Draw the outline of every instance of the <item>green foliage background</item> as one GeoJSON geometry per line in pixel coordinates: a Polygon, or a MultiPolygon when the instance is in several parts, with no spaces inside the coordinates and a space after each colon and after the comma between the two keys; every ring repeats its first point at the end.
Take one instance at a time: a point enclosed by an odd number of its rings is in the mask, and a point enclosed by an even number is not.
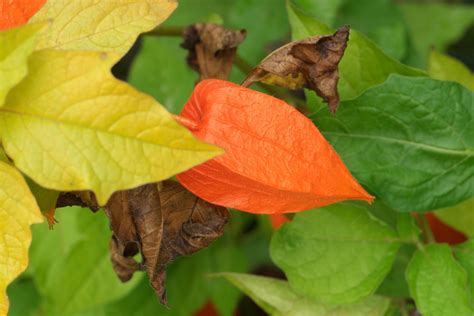
{"type": "MultiPolygon", "coordinates": [[[[211,300],[221,315],[232,315],[242,295],[238,288],[251,297],[267,312],[276,315],[402,315],[410,309],[403,300],[411,295],[425,315],[469,315],[474,313],[474,244],[472,240],[456,248],[456,262],[449,247],[439,245],[421,246],[418,227],[406,212],[423,211],[452,206],[472,196],[474,167],[472,122],[473,118],[473,97],[471,91],[457,83],[430,79],[426,72],[430,47],[442,51],[461,38],[474,21],[474,7],[460,4],[395,2],[387,0],[289,0],[181,0],[178,9],[163,26],[183,26],[198,22],[217,22],[231,28],[246,28],[248,36],[237,52],[253,66],[275,48],[293,39],[329,32],[330,28],[349,23],[354,30],[341,69],[340,93],[343,101],[336,117],[331,116],[311,91],[306,93],[312,119],[334,146],[353,173],[379,200],[374,205],[344,204],[309,211],[298,215],[273,236],[267,218],[234,211],[225,236],[208,248],[190,257],[181,258],[168,268],[169,310],[159,304],[144,275],[136,274],[130,283],[121,284],[113,273],[108,254],[108,241],[111,234],[104,214],[77,208],[65,208],[56,212],[60,223],[50,232],[45,224],[34,226],[29,269],[8,288],[11,305],[10,316],[41,315],[93,316],[132,315],[191,315],[211,300]],[[286,273],[288,282],[236,274],[209,277],[209,273],[226,272],[250,273],[263,266],[276,271],[276,265],[286,273]],[[445,106],[447,102],[455,103],[455,109],[445,106]],[[436,177],[448,169],[450,174],[436,177]],[[297,299],[301,304],[291,305],[297,299]]],[[[153,96],[171,112],[178,114],[191,92],[198,76],[184,63],[186,52],[178,46],[182,39],[172,37],[143,36],[137,55],[132,60],[128,80],[133,86],[153,96]]],[[[463,212],[469,227],[474,228],[474,208],[463,205],[463,212]]],[[[245,75],[235,66],[230,79],[239,83],[245,75]]]]}

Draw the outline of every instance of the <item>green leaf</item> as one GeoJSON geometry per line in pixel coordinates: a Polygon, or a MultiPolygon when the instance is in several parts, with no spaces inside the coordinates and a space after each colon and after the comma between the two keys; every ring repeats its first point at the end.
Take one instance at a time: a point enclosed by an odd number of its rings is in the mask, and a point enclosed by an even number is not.
{"type": "Polygon", "coordinates": [[[42,187],[37,184],[32,180],[27,177],[25,178],[30,189],[35,198],[42,213],[54,210],[56,207],[56,203],[60,193],[59,191],[52,190],[46,189],[42,187]]]}
{"type": "Polygon", "coordinates": [[[31,255],[30,275],[34,277],[36,286],[43,299],[42,309],[46,315],[69,315],[111,302],[123,297],[131,291],[142,278],[142,274],[135,275],[129,283],[121,283],[113,270],[108,249],[111,234],[106,216],[102,212],[95,214],[89,210],[75,207],[60,209],[57,213],[60,222],[51,232],[46,225],[35,227],[31,255]]]}
{"type": "Polygon", "coordinates": [[[9,286],[8,290],[8,294],[10,301],[10,309],[8,313],[9,316],[34,316],[39,306],[41,298],[35,286],[33,281],[29,278],[19,278],[9,286]]]}
{"type": "Polygon", "coordinates": [[[142,42],[142,46],[131,67],[128,82],[139,90],[149,94],[156,99],[161,101],[168,111],[178,115],[191,94],[198,77],[186,64],[186,51],[179,46],[181,39],[174,38],[145,36],[142,42]]]}
{"type": "Polygon", "coordinates": [[[413,216],[409,213],[397,213],[397,228],[398,234],[400,238],[406,241],[410,241],[415,243],[418,242],[418,236],[420,235],[421,231],[417,225],[413,216]]]}
{"type": "Polygon", "coordinates": [[[294,8],[296,8],[317,20],[328,25],[334,26],[340,8],[348,1],[344,0],[288,0],[294,8]]]}
{"type": "Polygon", "coordinates": [[[5,106],[0,109],[0,117],[3,146],[18,168],[43,187],[60,191],[93,189],[100,204],[104,204],[112,192],[150,182],[160,181],[222,153],[220,148],[197,141],[187,129],[178,124],[163,108],[150,97],[138,92],[126,84],[113,78],[109,71],[113,59],[104,53],[88,52],[72,52],[44,50],[33,54],[30,60],[30,75],[9,93],[5,106]]]}
{"type": "Polygon", "coordinates": [[[448,245],[434,244],[428,246],[424,249],[418,250],[413,257],[407,269],[406,275],[412,297],[414,298],[418,309],[423,316],[469,316],[474,314],[474,310],[469,303],[469,296],[466,273],[454,259],[448,245]]]}
{"type": "Polygon", "coordinates": [[[44,28],[44,24],[36,24],[32,25],[27,25],[16,28],[10,29],[6,31],[0,32],[0,106],[3,106],[8,91],[16,85],[26,76],[28,71],[27,66],[27,62],[28,58],[33,51],[35,47],[39,33],[44,28]]]}
{"type": "Polygon", "coordinates": [[[292,315],[293,316],[357,316],[383,316],[387,310],[390,303],[388,299],[377,296],[371,296],[357,303],[349,305],[336,306],[324,305],[294,292],[286,281],[266,277],[234,273],[224,273],[218,274],[224,277],[250,297],[263,309],[271,315],[278,316],[292,315]]]}
{"type": "Polygon", "coordinates": [[[220,315],[225,316],[232,316],[240,295],[239,291],[223,280],[209,277],[208,274],[231,270],[245,272],[247,267],[245,257],[241,250],[227,240],[225,235],[224,240],[219,240],[206,249],[200,251],[192,256],[180,258],[167,269],[167,290],[169,309],[159,303],[154,292],[145,280],[127,296],[100,308],[96,310],[92,310],[89,315],[99,316],[113,316],[117,315],[138,316],[148,315],[179,316],[191,315],[203,306],[207,301],[212,300],[220,315]]]}
{"type": "Polygon", "coordinates": [[[392,268],[378,289],[376,293],[382,295],[393,297],[405,298],[409,298],[410,296],[408,285],[405,276],[405,272],[409,262],[412,257],[416,247],[411,244],[404,244],[400,249],[397,254],[394,262],[392,268]]]}
{"type": "Polygon", "coordinates": [[[454,250],[455,255],[458,261],[465,270],[468,276],[468,280],[471,296],[471,306],[474,306],[474,239],[470,239],[464,243],[456,246],[454,250]]]}
{"type": "Polygon", "coordinates": [[[335,148],[356,178],[373,193],[394,209],[400,211],[425,211],[455,204],[474,194],[474,179],[471,175],[474,171],[474,126],[471,122],[474,116],[473,93],[456,83],[439,81],[427,78],[417,78],[392,75],[386,82],[367,91],[357,99],[343,102],[335,116],[324,110],[311,118],[335,148]]]}
{"type": "Polygon", "coordinates": [[[377,0],[379,1],[365,0],[354,1],[348,0],[291,0],[291,3],[302,12],[324,23],[333,27],[337,27],[343,25],[348,25],[367,35],[374,42],[388,55],[393,58],[398,60],[404,57],[406,51],[407,37],[407,33],[404,24],[403,17],[398,7],[391,0],[377,0]]]}
{"type": "Polygon", "coordinates": [[[31,236],[30,225],[42,222],[42,217],[35,200],[20,172],[11,165],[0,161],[0,229],[2,233],[0,240],[1,257],[0,264],[0,315],[7,315],[9,302],[5,292],[7,287],[28,265],[28,251],[31,241],[31,236]]]}
{"type": "MultiPolygon", "coordinates": [[[[381,49],[364,35],[356,30],[351,30],[348,45],[339,66],[339,70],[340,80],[338,86],[339,93],[342,100],[355,98],[370,87],[384,82],[391,73],[396,73],[409,76],[425,76],[426,74],[422,71],[402,64],[384,54],[381,49]]],[[[306,15],[290,3],[288,5],[288,13],[294,39],[300,39],[315,35],[329,34],[333,32],[329,27],[311,17],[306,15]]]]}
{"type": "Polygon", "coordinates": [[[463,233],[467,236],[474,237],[474,196],[456,205],[438,210],[435,213],[437,217],[450,226],[463,233]]]}
{"type": "Polygon", "coordinates": [[[453,81],[457,82],[463,85],[469,89],[474,91],[474,74],[466,66],[456,59],[444,54],[440,53],[435,50],[431,50],[429,60],[428,71],[430,76],[435,79],[453,81]]]}
{"type": "Polygon", "coordinates": [[[410,4],[407,3],[399,5],[404,16],[411,38],[411,42],[414,47],[413,55],[410,59],[411,64],[425,68],[430,46],[442,51],[450,44],[454,42],[461,37],[467,28],[474,23],[474,8],[470,5],[434,3],[430,4],[410,4]]]}
{"type": "Polygon", "coordinates": [[[106,52],[112,52],[116,61],[128,51],[140,33],[151,30],[166,19],[178,5],[176,0],[130,0],[119,3],[115,1],[102,1],[98,2],[93,0],[78,1],[48,0],[45,4],[33,17],[29,22],[49,22],[50,26],[47,31],[43,33],[38,44],[38,49],[78,50],[82,51],[86,50],[106,52]]]}
{"type": "Polygon", "coordinates": [[[270,250],[272,259],[285,273],[292,288],[297,292],[325,303],[337,304],[342,303],[351,303],[374,292],[389,271],[395,257],[400,244],[394,231],[385,224],[371,216],[364,208],[352,205],[339,204],[297,214],[292,222],[285,225],[276,232],[272,240],[270,250]]]}

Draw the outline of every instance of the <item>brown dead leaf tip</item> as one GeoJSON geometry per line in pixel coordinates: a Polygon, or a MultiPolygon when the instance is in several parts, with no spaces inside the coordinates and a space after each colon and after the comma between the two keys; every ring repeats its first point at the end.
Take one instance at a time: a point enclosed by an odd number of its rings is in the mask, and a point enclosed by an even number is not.
{"type": "Polygon", "coordinates": [[[285,45],[274,51],[265,58],[247,77],[241,85],[245,87],[249,86],[254,82],[261,82],[285,87],[291,89],[297,89],[305,87],[314,91],[328,103],[330,111],[335,113],[339,103],[339,98],[337,90],[337,84],[339,79],[338,70],[338,65],[343,56],[347,43],[349,35],[349,27],[345,26],[338,29],[333,35],[325,36],[314,36],[299,41],[295,41],[285,45]]]}
{"type": "Polygon", "coordinates": [[[245,38],[246,34],[246,30],[233,30],[227,29],[220,25],[209,23],[197,23],[186,28],[183,33],[184,42],[180,45],[189,51],[187,58],[187,62],[189,66],[200,74],[200,80],[212,78],[221,79],[227,79],[231,70],[234,56],[238,46],[245,38]]]}
{"type": "Polygon", "coordinates": [[[223,234],[224,227],[228,220],[229,214],[225,208],[208,203],[188,191],[177,182],[169,181],[163,181],[160,187],[156,184],[149,184],[130,190],[116,192],[105,206],[106,213],[109,218],[113,234],[110,246],[111,258],[114,270],[122,282],[128,281],[136,270],[145,270],[149,276],[150,282],[161,302],[166,305],[166,292],[165,288],[166,274],[166,266],[176,258],[180,256],[190,255],[206,247],[223,234]],[[144,261],[138,264],[132,257],[140,252],[144,261]]]}

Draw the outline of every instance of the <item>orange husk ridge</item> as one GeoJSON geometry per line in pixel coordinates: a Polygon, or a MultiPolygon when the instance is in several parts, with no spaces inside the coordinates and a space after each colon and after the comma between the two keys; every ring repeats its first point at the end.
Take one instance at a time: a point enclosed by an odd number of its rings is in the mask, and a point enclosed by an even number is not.
{"type": "Polygon", "coordinates": [[[221,147],[226,153],[178,175],[177,178],[187,189],[208,202],[253,213],[272,214],[295,212],[318,207],[350,199],[372,202],[374,197],[367,193],[350,173],[338,155],[311,121],[291,106],[277,98],[222,80],[208,79],[198,84],[177,120],[187,127],[199,139],[221,147]]]}

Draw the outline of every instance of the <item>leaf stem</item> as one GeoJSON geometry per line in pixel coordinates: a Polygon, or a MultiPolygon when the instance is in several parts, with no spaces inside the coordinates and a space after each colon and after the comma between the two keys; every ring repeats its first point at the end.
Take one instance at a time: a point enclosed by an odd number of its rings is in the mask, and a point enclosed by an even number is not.
{"type": "Polygon", "coordinates": [[[417,220],[420,226],[424,240],[425,243],[428,244],[436,243],[433,233],[430,227],[430,225],[427,219],[424,215],[425,214],[420,214],[417,216],[417,220]]]}
{"type": "Polygon", "coordinates": [[[147,35],[157,36],[174,37],[182,37],[185,28],[184,27],[176,26],[160,26],[144,34],[147,35]]]}

